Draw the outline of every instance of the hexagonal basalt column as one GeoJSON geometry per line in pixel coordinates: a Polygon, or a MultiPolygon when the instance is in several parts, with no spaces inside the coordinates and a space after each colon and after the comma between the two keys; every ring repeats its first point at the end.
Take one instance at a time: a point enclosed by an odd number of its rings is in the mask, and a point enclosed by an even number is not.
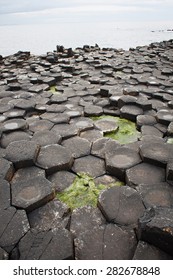
{"type": "Polygon", "coordinates": [[[13,164],[7,160],[3,158],[1,159],[0,160],[0,179],[4,179],[8,181],[10,181],[14,173],[14,171],[13,164]]]}
{"type": "Polygon", "coordinates": [[[10,143],[6,149],[6,153],[5,158],[12,162],[17,169],[34,165],[35,161],[39,151],[39,145],[32,141],[27,141],[23,140],[21,141],[17,141],[10,143]]]}
{"type": "Polygon", "coordinates": [[[121,147],[123,148],[119,148],[111,152],[111,151],[106,152],[106,170],[111,174],[123,181],[124,181],[125,177],[125,171],[129,168],[141,162],[141,159],[138,153],[135,151],[131,149],[121,147]]]}
{"type": "Polygon", "coordinates": [[[143,213],[145,209],[141,198],[138,192],[132,188],[127,186],[124,186],[120,187],[115,187],[109,188],[101,193],[99,197],[98,205],[103,214],[109,223],[110,222],[111,222],[122,225],[126,225],[137,224],[138,219],[143,213]]]}
{"type": "Polygon", "coordinates": [[[46,179],[42,177],[38,176],[36,178],[32,178],[29,180],[23,181],[19,181],[11,184],[12,200],[12,205],[16,207],[25,209],[28,213],[29,212],[43,205],[55,197],[55,193],[51,183],[46,179]]]}
{"type": "Polygon", "coordinates": [[[49,175],[57,171],[62,170],[69,170],[73,163],[73,158],[71,153],[65,148],[60,145],[56,144],[52,145],[48,145],[41,148],[37,160],[37,166],[38,166],[46,170],[46,173],[49,175]]]}

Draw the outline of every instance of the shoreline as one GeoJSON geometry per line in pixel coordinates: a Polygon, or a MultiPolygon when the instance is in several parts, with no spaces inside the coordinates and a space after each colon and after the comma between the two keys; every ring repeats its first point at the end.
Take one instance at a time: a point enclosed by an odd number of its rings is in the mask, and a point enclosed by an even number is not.
{"type": "MultiPolygon", "coordinates": [[[[173,259],[173,144],[173,39],[127,50],[85,45],[75,49],[58,46],[55,51],[40,56],[20,51],[15,54],[0,58],[0,209],[0,221],[2,228],[0,235],[0,259],[55,259],[98,260],[103,259],[126,260],[173,259]],[[72,185],[79,188],[82,183],[82,190],[97,189],[99,185],[107,186],[98,193],[96,206],[87,205],[73,210],[57,198],[57,194],[65,191],[72,185]],[[131,122],[136,125],[136,133],[133,139],[128,126],[121,127],[121,121],[125,119],[129,126],[131,122]],[[118,140],[111,137],[120,132],[122,133],[118,140]],[[121,135],[126,136],[126,142],[120,142],[121,135]],[[74,181],[80,176],[80,181],[74,181]]],[[[72,193],[77,197],[78,193],[72,193]]]]}

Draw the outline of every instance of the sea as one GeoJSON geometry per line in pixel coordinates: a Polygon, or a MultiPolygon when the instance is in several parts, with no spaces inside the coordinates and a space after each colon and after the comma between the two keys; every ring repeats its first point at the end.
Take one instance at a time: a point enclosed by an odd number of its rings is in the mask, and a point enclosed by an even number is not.
{"type": "Polygon", "coordinates": [[[160,42],[166,40],[173,39],[173,22],[119,22],[68,22],[52,24],[41,24],[19,25],[6,25],[0,26],[0,55],[7,56],[15,53],[19,51],[29,51],[35,55],[39,55],[56,50],[56,45],[62,45],[67,48],[74,48],[81,47],[84,45],[93,45],[98,44],[101,48],[105,47],[128,50],[130,48],[148,45],[153,42],[160,42]]]}

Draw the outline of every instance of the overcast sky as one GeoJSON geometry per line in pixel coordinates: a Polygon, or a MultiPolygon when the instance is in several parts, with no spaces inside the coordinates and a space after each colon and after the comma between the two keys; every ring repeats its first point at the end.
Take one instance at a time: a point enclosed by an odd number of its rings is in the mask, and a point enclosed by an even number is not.
{"type": "Polygon", "coordinates": [[[63,22],[98,21],[168,21],[172,21],[173,5],[173,0],[0,0],[0,25],[23,24],[34,24],[36,23],[43,24],[63,22]]]}

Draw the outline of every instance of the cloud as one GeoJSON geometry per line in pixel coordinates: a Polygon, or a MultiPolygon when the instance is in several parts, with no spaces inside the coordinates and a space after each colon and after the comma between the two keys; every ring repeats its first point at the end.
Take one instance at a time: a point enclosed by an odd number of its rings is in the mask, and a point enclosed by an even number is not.
{"type": "Polygon", "coordinates": [[[0,24],[14,24],[43,23],[58,21],[62,21],[77,20],[78,17],[81,20],[86,20],[90,19],[90,21],[103,18],[109,20],[127,20],[129,17],[129,20],[138,19],[158,18],[159,19],[166,18],[166,14],[172,19],[171,12],[173,8],[173,4],[172,0],[21,0],[0,0],[0,13],[1,15],[0,20],[0,24]]]}

